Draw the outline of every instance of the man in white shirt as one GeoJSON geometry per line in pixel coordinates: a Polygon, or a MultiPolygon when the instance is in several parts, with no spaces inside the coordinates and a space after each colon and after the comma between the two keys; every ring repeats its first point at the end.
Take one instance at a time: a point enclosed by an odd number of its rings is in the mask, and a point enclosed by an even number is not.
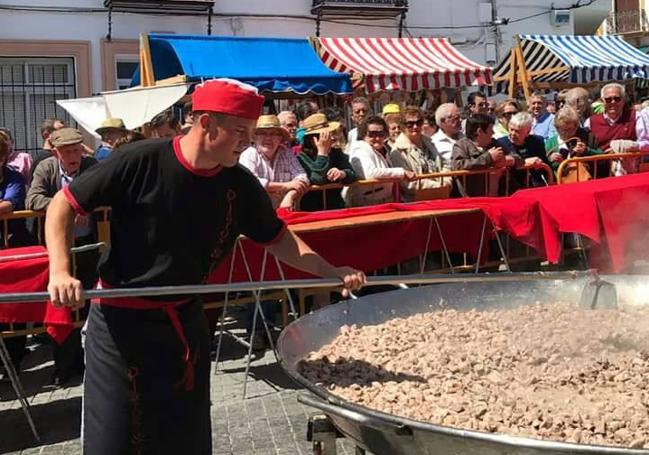
{"type": "Polygon", "coordinates": [[[450,166],[451,158],[453,147],[457,141],[463,137],[462,131],[460,111],[457,105],[453,103],[444,103],[438,107],[435,113],[435,120],[439,130],[433,135],[432,140],[435,147],[442,158],[446,167],[450,166]]]}
{"type": "Polygon", "coordinates": [[[288,131],[280,126],[280,122],[276,115],[263,115],[259,118],[255,132],[255,145],[244,150],[240,158],[239,162],[256,176],[269,195],[274,207],[292,208],[298,197],[305,192],[309,185],[309,181],[305,171],[291,150],[284,145],[290,138],[288,131]]]}
{"type": "Polygon", "coordinates": [[[296,135],[298,127],[298,121],[296,116],[294,112],[290,111],[281,111],[277,116],[279,120],[282,127],[287,130],[290,136],[288,143],[290,147],[297,145],[296,135]]]}
{"type": "Polygon", "coordinates": [[[358,97],[353,99],[351,104],[352,110],[352,114],[351,118],[355,128],[349,131],[347,139],[347,147],[350,148],[353,143],[358,140],[362,140],[362,137],[359,138],[358,133],[358,126],[371,114],[369,101],[364,97],[358,97]]]}

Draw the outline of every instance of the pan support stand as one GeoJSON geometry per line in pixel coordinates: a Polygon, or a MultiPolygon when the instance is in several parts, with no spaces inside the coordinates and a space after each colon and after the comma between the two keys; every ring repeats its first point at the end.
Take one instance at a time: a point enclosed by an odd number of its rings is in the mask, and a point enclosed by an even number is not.
{"type": "Polygon", "coordinates": [[[0,335],[0,359],[7,375],[8,375],[13,389],[17,399],[28,422],[29,426],[36,441],[40,443],[41,439],[34,422],[30,406],[16,370],[14,367],[3,337],[0,335]]]}
{"type": "MultiPolygon", "coordinates": [[[[223,334],[226,332],[239,344],[247,349],[247,356],[245,370],[243,390],[243,399],[246,399],[248,381],[253,354],[254,339],[256,335],[256,330],[259,318],[261,320],[264,331],[272,351],[277,361],[277,355],[269,323],[263,310],[263,306],[261,300],[261,290],[253,292],[254,306],[252,325],[249,339],[247,340],[237,336],[225,329],[225,321],[229,298],[229,293],[225,293],[224,304],[219,322],[220,324],[216,353],[215,367],[214,374],[218,374],[218,366],[222,344],[223,334]]],[[[238,250],[248,278],[250,282],[254,282],[253,274],[240,236],[237,240],[233,249],[228,279],[228,283],[232,283],[235,263],[238,250]]],[[[294,320],[298,317],[295,305],[289,289],[286,287],[285,291],[289,305],[290,312],[294,320]]],[[[269,252],[264,248],[259,281],[263,281],[265,276],[269,252]]],[[[285,275],[280,262],[276,257],[274,257],[275,263],[281,280],[285,280],[285,275]]]]}
{"type": "MultiPolygon", "coordinates": [[[[315,414],[308,417],[307,426],[307,441],[312,442],[314,455],[337,455],[336,439],[340,438],[344,438],[344,435],[338,431],[330,419],[325,414],[315,414]]],[[[357,446],[355,448],[355,455],[366,455],[365,450],[357,446]]]]}

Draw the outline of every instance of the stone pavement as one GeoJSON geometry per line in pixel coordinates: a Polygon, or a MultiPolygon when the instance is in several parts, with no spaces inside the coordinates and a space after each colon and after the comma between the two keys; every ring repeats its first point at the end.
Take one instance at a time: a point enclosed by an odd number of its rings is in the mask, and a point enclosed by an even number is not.
{"type": "MultiPolygon", "coordinates": [[[[251,368],[246,400],[242,400],[245,363],[244,350],[225,336],[222,356],[223,362],[219,364],[218,374],[214,374],[215,362],[212,362],[212,417],[214,454],[250,455],[309,454],[314,453],[310,443],[306,441],[306,427],[308,415],[317,412],[297,402],[297,386],[283,372],[276,362],[272,353],[267,351],[263,358],[254,361],[251,368]]],[[[71,455],[80,453],[79,431],[82,389],[79,384],[61,389],[53,389],[46,386],[52,373],[53,365],[49,346],[38,345],[30,347],[33,351],[24,359],[21,379],[29,397],[35,421],[44,443],[40,446],[32,436],[23,414],[9,384],[5,383],[0,384],[0,453],[22,454],[71,455]]],[[[338,454],[354,454],[353,444],[344,440],[338,440],[338,454]]]]}

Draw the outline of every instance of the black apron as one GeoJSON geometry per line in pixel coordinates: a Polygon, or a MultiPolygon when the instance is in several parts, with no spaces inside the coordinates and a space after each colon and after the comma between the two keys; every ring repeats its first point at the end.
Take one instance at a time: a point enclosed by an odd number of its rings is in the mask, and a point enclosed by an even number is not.
{"type": "Polygon", "coordinates": [[[210,351],[209,331],[200,300],[195,299],[177,308],[178,321],[190,350],[193,367],[191,378],[187,378],[186,349],[168,314],[161,310],[143,310],[92,304],[90,311],[85,344],[86,354],[86,370],[84,385],[82,436],[84,453],[91,455],[139,454],[211,454],[210,394],[209,389],[210,351]]]}

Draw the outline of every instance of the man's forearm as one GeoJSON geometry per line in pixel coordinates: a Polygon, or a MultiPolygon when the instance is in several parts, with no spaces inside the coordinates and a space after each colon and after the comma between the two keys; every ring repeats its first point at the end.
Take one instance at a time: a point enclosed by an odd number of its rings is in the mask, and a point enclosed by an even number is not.
{"type": "Polygon", "coordinates": [[[336,268],[315,252],[302,240],[289,230],[287,230],[280,241],[266,248],[269,252],[290,266],[303,271],[317,276],[326,277],[337,277],[338,275],[336,268]]]}
{"type": "Polygon", "coordinates": [[[275,193],[282,192],[286,191],[286,185],[282,182],[268,182],[266,189],[268,193],[275,193]]]}
{"type": "Polygon", "coordinates": [[[50,265],[50,275],[58,273],[71,273],[70,262],[70,249],[72,244],[74,220],[74,210],[67,201],[61,191],[54,196],[48,208],[45,223],[45,231],[46,245],[48,250],[50,265]]]}

